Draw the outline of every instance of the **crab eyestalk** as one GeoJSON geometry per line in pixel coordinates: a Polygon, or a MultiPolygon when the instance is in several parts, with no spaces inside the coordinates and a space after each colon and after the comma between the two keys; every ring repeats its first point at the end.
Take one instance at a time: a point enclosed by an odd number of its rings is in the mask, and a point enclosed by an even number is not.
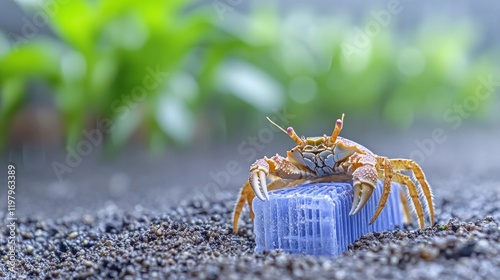
{"type": "Polygon", "coordinates": [[[288,127],[287,129],[287,133],[294,141],[297,145],[302,147],[303,146],[305,145],[305,139],[301,139],[296,133],[292,127],[288,127]]]}
{"type": "Polygon", "coordinates": [[[332,136],[330,138],[331,143],[335,143],[337,138],[340,133],[342,129],[343,125],[344,114],[343,113],[341,119],[337,119],[334,130],[332,133],[332,136]]]}

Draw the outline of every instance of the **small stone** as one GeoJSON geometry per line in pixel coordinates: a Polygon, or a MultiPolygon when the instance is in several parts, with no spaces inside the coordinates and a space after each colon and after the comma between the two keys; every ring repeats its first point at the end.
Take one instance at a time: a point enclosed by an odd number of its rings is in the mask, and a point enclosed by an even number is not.
{"type": "Polygon", "coordinates": [[[397,265],[399,263],[399,259],[396,255],[392,255],[389,260],[390,264],[393,265],[397,265]]]}
{"type": "Polygon", "coordinates": [[[209,265],[206,269],[209,279],[216,279],[218,276],[220,272],[220,268],[217,266],[213,265],[209,265]]]}
{"type": "Polygon", "coordinates": [[[327,260],[325,260],[322,264],[322,269],[326,271],[329,271],[333,270],[333,265],[331,261],[327,260]]]}
{"type": "Polygon", "coordinates": [[[77,233],[79,232],[71,232],[67,237],[68,240],[71,240],[77,238],[79,234],[77,233]]]}
{"type": "Polygon", "coordinates": [[[94,263],[90,261],[86,260],[83,260],[82,263],[84,266],[89,267],[94,267],[94,263]]]}
{"type": "Polygon", "coordinates": [[[246,271],[244,270],[248,267],[243,263],[240,262],[236,264],[236,271],[241,272],[246,271]]]}
{"type": "Polygon", "coordinates": [[[438,257],[439,253],[439,249],[434,247],[424,247],[420,249],[420,257],[426,261],[432,261],[434,260],[438,257]]]}
{"type": "Polygon", "coordinates": [[[136,273],[135,269],[132,265],[128,265],[126,270],[127,274],[132,275],[136,275],[136,273]]]}
{"type": "Polygon", "coordinates": [[[83,218],[84,223],[89,224],[87,225],[92,225],[94,222],[94,217],[90,215],[86,214],[88,215],[84,215],[83,218]]]}
{"type": "Polygon", "coordinates": [[[480,253],[485,253],[489,250],[490,246],[489,242],[488,241],[483,239],[483,240],[478,241],[476,245],[475,250],[480,253]]]}
{"type": "Polygon", "coordinates": [[[26,248],[26,254],[30,254],[31,255],[33,253],[34,249],[34,247],[30,245],[27,245],[26,248]]]}
{"type": "Polygon", "coordinates": [[[180,258],[180,259],[184,260],[189,258],[191,254],[187,251],[185,251],[181,253],[180,258]]]}
{"type": "Polygon", "coordinates": [[[370,251],[369,251],[363,256],[369,261],[370,261],[374,260],[376,255],[374,255],[376,254],[370,251]]]}
{"type": "Polygon", "coordinates": [[[442,250],[446,249],[447,247],[447,242],[445,238],[436,238],[434,241],[434,245],[438,248],[442,250]]]}
{"type": "Polygon", "coordinates": [[[400,238],[404,238],[408,236],[409,235],[405,232],[403,231],[399,231],[396,233],[396,237],[400,238]]]}
{"type": "Polygon", "coordinates": [[[90,269],[87,271],[79,273],[76,277],[76,279],[86,279],[93,275],[94,273],[93,269],[90,269]]]}
{"type": "Polygon", "coordinates": [[[157,237],[163,236],[163,230],[160,228],[159,228],[154,232],[156,236],[159,236],[157,237]]]}
{"type": "Polygon", "coordinates": [[[456,246],[458,240],[456,236],[452,235],[450,235],[446,237],[446,241],[447,245],[448,248],[452,248],[456,246]]]}
{"type": "Polygon", "coordinates": [[[344,270],[339,270],[335,272],[335,278],[341,280],[345,279],[347,276],[347,272],[344,270]]]}
{"type": "Polygon", "coordinates": [[[282,267],[286,265],[288,263],[287,261],[287,257],[284,255],[278,255],[275,260],[277,265],[282,267]]]}

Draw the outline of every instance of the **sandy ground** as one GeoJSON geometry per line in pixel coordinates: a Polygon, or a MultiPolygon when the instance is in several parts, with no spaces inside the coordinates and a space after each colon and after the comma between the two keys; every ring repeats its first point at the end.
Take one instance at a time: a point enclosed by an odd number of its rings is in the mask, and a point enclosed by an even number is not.
{"type": "MultiPolygon", "coordinates": [[[[243,230],[237,235],[232,233],[230,224],[232,208],[239,188],[247,176],[247,168],[255,159],[250,151],[239,153],[238,147],[248,138],[208,152],[173,152],[152,159],[140,152],[129,152],[112,161],[100,159],[97,152],[86,157],[59,181],[51,166],[54,161],[65,163],[65,157],[28,149],[17,153],[12,151],[4,157],[3,170],[8,162],[16,165],[16,229],[15,270],[18,278],[110,278],[179,279],[190,278],[213,279],[218,277],[240,279],[270,278],[401,279],[493,279],[500,271],[500,149],[498,145],[500,130],[497,125],[454,129],[445,126],[415,127],[412,133],[365,131],[363,136],[353,130],[343,131],[344,136],[361,142],[379,154],[394,157],[420,156],[419,160],[434,190],[436,209],[436,226],[418,231],[416,222],[402,230],[366,235],[352,245],[347,253],[335,259],[286,254],[278,250],[261,254],[252,253],[255,245],[248,213],[244,213],[243,230]],[[441,138],[432,140],[434,129],[442,129],[441,138]]],[[[2,186],[0,249],[0,277],[14,277],[3,264],[8,260],[9,231],[5,204],[7,189],[2,186]]],[[[293,144],[283,135],[277,136],[261,150],[255,149],[255,156],[282,154],[293,144]]]]}

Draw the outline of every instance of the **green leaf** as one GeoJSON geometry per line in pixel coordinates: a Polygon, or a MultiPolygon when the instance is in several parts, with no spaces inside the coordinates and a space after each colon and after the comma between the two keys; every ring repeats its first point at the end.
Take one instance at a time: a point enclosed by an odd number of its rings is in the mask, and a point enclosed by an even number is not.
{"type": "Polygon", "coordinates": [[[50,79],[58,75],[59,70],[58,45],[44,40],[38,40],[22,46],[20,48],[9,53],[0,59],[0,79],[5,79],[11,77],[20,77],[39,76],[50,79]]]}

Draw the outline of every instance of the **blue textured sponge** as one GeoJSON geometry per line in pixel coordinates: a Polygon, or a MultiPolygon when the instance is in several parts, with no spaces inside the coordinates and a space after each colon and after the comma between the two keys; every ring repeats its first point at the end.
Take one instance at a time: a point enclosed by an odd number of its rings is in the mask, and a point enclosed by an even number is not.
{"type": "Polygon", "coordinates": [[[344,182],[320,183],[310,183],[294,187],[269,192],[269,201],[264,202],[255,197],[253,201],[253,210],[255,214],[254,225],[254,231],[256,238],[256,252],[281,248],[285,251],[293,253],[304,253],[312,255],[323,255],[336,256],[341,254],[347,250],[349,245],[364,234],[369,232],[390,230],[403,226],[403,221],[398,184],[394,183],[386,205],[376,221],[371,226],[369,223],[378,205],[383,189],[381,180],[363,209],[357,215],[348,216],[353,200],[353,188],[352,183],[344,182]]]}

